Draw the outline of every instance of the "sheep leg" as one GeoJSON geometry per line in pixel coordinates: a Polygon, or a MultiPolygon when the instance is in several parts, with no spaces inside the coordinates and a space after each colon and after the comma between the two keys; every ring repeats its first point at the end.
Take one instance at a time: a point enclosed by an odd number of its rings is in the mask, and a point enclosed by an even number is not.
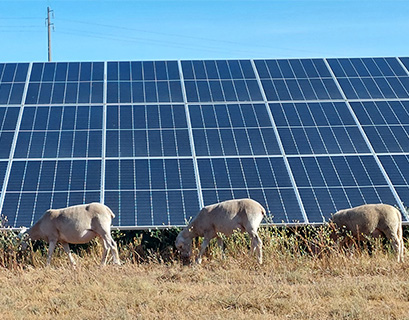
{"type": "Polygon", "coordinates": [[[404,251],[404,247],[403,240],[399,240],[398,238],[397,242],[398,240],[398,262],[404,262],[403,251],[404,251]]]}
{"type": "Polygon", "coordinates": [[[50,265],[52,255],[56,246],[57,242],[56,240],[50,240],[49,243],[48,253],[47,262],[47,266],[50,265]]]}
{"type": "Polygon", "coordinates": [[[70,249],[69,244],[65,242],[63,242],[62,245],[64,250],[67,254],[71,263],[71,264],[74,268],[76,265],[75,261],[72,256],[70,249]]]}
{"type": "Polygon", "coordinates": [[[257,259],[259,264],[262,264],[262,241],[258,235],[258,233],[256,232],[252,232],[250,233],[251,239],[251,249],[250,254],[253,255],[256,251],[257,255],[257,259]]]}
{"type": "Polygon", "coordinates": [[[110,235],[108,242],[108,246],[109,244],[110,248],[113,258],[115,264],[119,265],[121,264],[120,261],[117,246],[116,242],[113,240],[111,236],[110,235]]]}
{"type": "Polygon", "coordinates": [[[400,258],[400,259],[397,260],[401,262],[404,262],[404,251],[405,249],[403,239],[403,232],[401,224],[398,228],[397,233],[397,237],[399,244],[399,250],[398,254],[400,258]]]}
{"type": "Polygon", "coordinates": [[[397,255],[397,261],[399,262],[403,262],[402,260],[403,256],[402,252],[403,248],[403,244],[400,240],[396,234],[394,234],[391,239],[392,246],[396,255],[397,255]]]}
{"type": "Polygon", "coordinates": [[[389,240],[390,241],[394,252],[397,256],[397,260],[398,262],[402,262],[403,255],[402,254],[403,248],[403,244],[401,240],[398,235],[399,229],[396,233],[392,230],[387,230],[383,233],[385,233],[385,235],[389,240]]]}
{"type": "Polygon", "coordinates": [[[109,233],[107,233],[101,236],[101,237],[103,244],[104,249],[101,264],[103,266],[105,265],[107,260],[108,252],[111,251],[113,257],[114,263],[119,265],[120,263],[119,256],[116,243],[115,242],[112,238],[109,233]]]}
{"type": "Polygon", "coordinates": [[[204,239],[201,245],[201,249],[197,258],[196,261],[197,264],[201,264],[202,260],[202,257],[210,241],[210,238],[208,238],[204,237],[204,239]]]}
{"type": "Polygon", "coordinates": [[[224,251],[224,243],[222,238],[221,237],[217,237],[217,242],[219,247],[222,252],[224,251]]]}
{"type": "Polygon", "coordinates": [[[102,239],[103,249],[103,253],[101,262],[101,266],[105,266],[106,265],[107,259],[109,248],[107,243],[105,239],[103,237],[102,239]]]}
{"type": "Polygon", "coordinates": [[[221,251],[222,256],[223,260],[225,258],[224,249],[224,242],[222,238],[218,236],[217,239],[217,243],[221,251]]]}

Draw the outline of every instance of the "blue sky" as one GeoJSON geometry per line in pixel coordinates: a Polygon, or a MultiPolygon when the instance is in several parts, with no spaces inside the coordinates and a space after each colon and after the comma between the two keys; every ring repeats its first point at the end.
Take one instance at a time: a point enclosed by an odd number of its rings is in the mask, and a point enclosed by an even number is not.
{"type": "Polygon", "coordinates": [[[54,11],[52,39],[52,60],[57,61],[155,60],[278,58],[293,58],[409,56],[409,0],[368,0],[354,1],[346,0],[256,1],[211,0],[205,1],[154,1],[123,0],[109,1],[36,0],[26,1],[17,0],[9,1],[0,0],[0,62],[47,61],[47,32],[45,24],[47,5],[54,11]]]}

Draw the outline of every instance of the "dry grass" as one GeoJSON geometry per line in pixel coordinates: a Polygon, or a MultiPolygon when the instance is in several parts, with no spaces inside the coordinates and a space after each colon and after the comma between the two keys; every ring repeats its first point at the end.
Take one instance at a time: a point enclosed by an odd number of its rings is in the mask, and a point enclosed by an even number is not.
{"type": "Polygon", "coordinates": [[[0,304],[2,308],[0,319],[190,319],[405,319],[409,319],[409,262],[398,264],[388,251],[376,246],[372,256],[358,250],[351,256],[328,246],[321,258],[314,257],[303,252],[303,238],[265,229],[263,236],[265,247],[265,263],[261,266],[248,257],[245,237],[238,235],[227,241],[226,257],[213,245],[202,266],[182,266],[176,258],[163,262],[153,256],[148,263],[130,263],[129,250],[121,249],[121,258],[126,262],[120,267],[109,265],[103,268],[98,266],[100,246],[96,246],[81,258],[77,256],[78,266],[74,271],[61,249],[53,260],[52,267],[44,267],[45,257],[36,251],[31,257],[31,262],[25,261],[0,269],[0,304]]]}

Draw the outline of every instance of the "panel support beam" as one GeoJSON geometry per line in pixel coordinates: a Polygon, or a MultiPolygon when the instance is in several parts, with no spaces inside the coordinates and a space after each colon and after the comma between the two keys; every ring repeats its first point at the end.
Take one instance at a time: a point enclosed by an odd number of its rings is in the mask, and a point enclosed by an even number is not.
{"type": "Polygon", "coordinates": [[[184,80],[182,65],[180,59],[178,62],[179,71],[183,97],[187,123],[188,127],[190,145],[192,154],[194,170],[196,180],[198,199],[200,208],[204,207],[204,203],[201,185],[200,177],[197,160],[194,141],[193,137],[193,133],[188,105],[186,90],[184,80]]]}
{"type": "Polygon", "coordinates": [[[106,163],[105,165],[106,157],[106,139],[107,131],[106,133],[107,111],[107,62],[104,62],[104,66],[103,99],[103,105],[102,128],[102,137],[101,158],[102,156],[101,163],[101,183],[100,181],[101,186],[100,191],[101,189],[100,199],[101,203],[105,204],[105,169],[106,163]]]}

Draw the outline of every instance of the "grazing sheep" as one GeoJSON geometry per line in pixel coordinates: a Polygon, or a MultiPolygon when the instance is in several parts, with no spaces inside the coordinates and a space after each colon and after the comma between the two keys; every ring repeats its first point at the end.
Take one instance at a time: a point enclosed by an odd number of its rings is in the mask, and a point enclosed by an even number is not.
{"type": "Polygon", "coordinates": [[[22,230],[20,233],[21,238],[26,232],[31,240],[37,240],[41,239],[47,241],[49,245],[47,265],[50,264],[51,258],[57,242],[61,243],[70,260],[71,264],[75,267],[75,262],[70,252],[69,243],[76,244],[80,244],[87,243],[97,236],[101,238],[104,248],[102,260],[102,265],[106,265],[108,250],[112,250],[113,259],[115,264],[120,264],[118,253],[117,246],[110,233],[110,229],[111,221],[115,216],[111,210],[105,205],[98,203],[91,203],[89,204],[78,205],[60,209],[49,209],[43,215],[29,230],[22,230]]]}
{"type": "Polygon", "coordinates": [[[196,263],[200,264],[202,260],[202,256],[211,239],[217,237],[220,246],[222,241],[217,234],[219,232],[229,236],[237,229],[248,232],[251,238],[251,253],[257,252],[258,263],[262,264],[262,241],[258,235],[257,230],[266,212],[264,208],[257,202],[251,199],[238,199],[236,200],[230,200],[210,205],[204,207],[185,229],[181,231],[177,237],[175,244],[181,255],[184,260],[190,259],[192,242],[193,238],[200,236],[204,238],[196,263]]]}
{"type": "MultiPolygon", "coordinates": [[[[332,216],[331,220],[335,225],[338,231],[344,227],[344,230],[340,232],[347,231],[351,232],[353,237],[360,240],[360,236],[385,237],[390,240],[397,257],[398,262],[403,261],[404,246],[402,236],[402,222],[401,213],[395,207],[385,204],[367,204],[352,208],[341,210],[337,212],[332,216]]],[[[335,232],[333,238],[337,238],[338,237],[335,232]]]]}

